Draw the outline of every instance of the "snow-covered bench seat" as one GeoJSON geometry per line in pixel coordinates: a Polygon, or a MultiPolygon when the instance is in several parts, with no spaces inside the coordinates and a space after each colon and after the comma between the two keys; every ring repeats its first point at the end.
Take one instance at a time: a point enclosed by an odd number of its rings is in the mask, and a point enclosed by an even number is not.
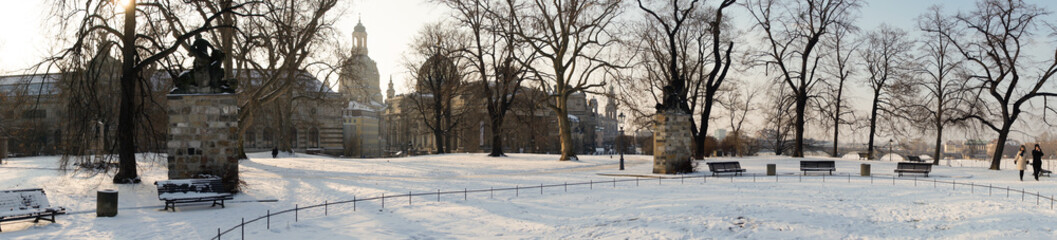
{"type": "Polygon", "coordinates": [[[224,201],[233,199],[233,194],[227,191],[221,178],[206,178],[204,179],[177,179],[160,181],[154,182],[157,187],[159,200],[165,201],[165,210],[171,209],[175,212],[175,204],[180,203],[203,202],[213,201],[211,207],[219,205],[224,208],[224,201]]]}
{"type": "Polygon", "coordinates": [[[804,172],[804,176],[809,171],[828,171],[830,176],[834,170],[835,172],[835,161],[800,161],[800,170],[804,172]]]}
{"type": "Polygon", "coordinates": [[[922,163],[902,162],[897,163],[897,167],[894,171],[901,177],[904,173],[923,173],[926,178],[928,175],[931,170],[932,164],[928,163],[922,163]]]}
{"type": "Polygon", "coordinates": [[[859,160],[869,160],[869,154],[865,152],[858,152],[857,155],[858,153],[859,160]]]}
{"type": "Polygon", "coordinates": [[[55,215],[66,213],[66,209],[62,207],[51,207],[48,201],[44,189],[36,189],[4,190],[0,191],[0,222],[30,219],[34,219],[34,223],[42,220],[55,222],[55,215]]]}
{"type": "Polygon", "coordinates": [[[918,156],[907,156],[906,160],[910,162],[922,163],[926,162],[923,160],[918,156]]]}
{"type": "Polygon", "coordinates": [[[707,162],[710,171],[714,177],[717,173],[734,173],[735,177],[741,173],[747,171],[740,166],[740,162],[734,161],[728,162],[707,162]]]}

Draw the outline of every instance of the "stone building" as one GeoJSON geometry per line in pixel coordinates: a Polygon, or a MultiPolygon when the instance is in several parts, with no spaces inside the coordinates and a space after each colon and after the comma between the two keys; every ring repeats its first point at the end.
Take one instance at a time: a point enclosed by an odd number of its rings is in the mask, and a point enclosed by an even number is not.
{"type": "MultiPolygon", "coordinates": [[[[504,153],[556,153],[560,151],[557,121],[554,111],[541,104],[549,96],[533,88],[521,88],[504,121],[503,130],[504,153]]],[[[409,98],[424,94],[412,93],[396,95],[391,83],[387,92],[386,110],[382,115],[383,122],[387,122],[382,131],[385,151],[390,154],[427,154],[435,151],[433,134],[425,124],[423,116],[420,112],[414,109],[414,105],[409,98]]],[[[590,154],[607,152],[614,147],[614,141],[618,133],[616,102],[610,98],[603,112],[599,112],[597,99],[588,100],[585,93],[575,93],[569,100],[574,145],[580,154],[590,154]]],[[[457,97],[455,106],[462,115],[453,131],[449,140],[451,152],[488,152],[492,149],[491,124],[484,102],[480,82],[471,82],[464,85],[463,92],[469,93],[457,97]]]]}
{"type": "Polygon", "coordinates": [[[361,21],[354,28],[352,49],[348,59],[343,63],[339,80],[340,89],[345,105],[342,111],[342,127],[344,151],[344,155],[354,157],[380,157],[384,154],[381,145],[381,136],[380,132],[382,128],[381,113],[384,108],[380,87],[379,76],[377,65],[368,55],[367,38],[366,29],[361,21]]]}

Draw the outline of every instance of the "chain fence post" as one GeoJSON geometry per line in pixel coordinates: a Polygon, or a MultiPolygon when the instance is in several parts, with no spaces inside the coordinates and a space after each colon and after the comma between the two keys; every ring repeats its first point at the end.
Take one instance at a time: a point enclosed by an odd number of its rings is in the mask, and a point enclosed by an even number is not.
{"type": "Polygon", "coordinates": [[[221,231],[219,227],[217,230],[217,235],[216,239],[219,240],[221,239],[221,231]]]}
{"type": "Polygon", "coordinates": [[[464,188],[464,201],[467,201],[468,197],[467,196],[467,188],[464,188]]]}
{"type": "MultiPolygon", "coordinates": [[[[490,199],[494,198],[494,187],[490,187],[490,199]]],[[[438,191],[438,200],[439,198],[439,189],[438,191]]]]}
{"type": "Polygon", "coordinates": [[[241,218],[241,222],[243,222],[240,224],[241,238],[242,239],[244,240],[245,238],[245,230],[244,232],[245,226],[245,218],[241,218]]]}
{"type": "Polygon", "coordinates": [[[325,200],[325,205],[324,203],[325,209],[325,216],[328,216],[329,214],[329,209],[328,211],[329,204],[327,200],[325,200]]]}
{"type": "Polygon", "coordinates": [[[295,204],[295,222],[298,222],[298,214],[299,208],[297,204],[295,204]]]}
{"type": "Polygon", "coordinates": [[[440,200],[440,189],[437,189],[437,195],[436,193],[437,200],[435,201],[439,202],[440,200]]]}
{"type": "Polygon", "coordinates": [[[409,200],[408,202],[410,207],[412,204],[412,191],[409,191],[408,196],[408,200],[409,200]]]}
{"type": "Polygon", "coordinates": [[[356,197],[354,194],[353,198],[354,198],[353,202],[354,206],[353,204],[354,208],[354,213],[356,210],[356,205],[358,201],[357,202],[356,197]]]}
{"type": "Polygon", "coordinates": [[[270,218],[271,214],[270,213],[270,209],[268,209],[266,213],[266,229],[270,230],[270,218]]]}
{"type": "Polygon", "coordinates": [[[384,209],[385,203],[384,199],[385,200],[384,192],[383,194],[382,192],[381,197],[381,208],[384,209]]]}
{"type": "Polygon", "coordinates": [[[540,187],[540,194],[543,195],[543,185],[541,182],[540,187]]]}
{"type": "Polygon", "coordinates": [[[516,185],[515,189],[516,191],[516,197],[520,196],[519,195],[519,185],[516,185]]]}

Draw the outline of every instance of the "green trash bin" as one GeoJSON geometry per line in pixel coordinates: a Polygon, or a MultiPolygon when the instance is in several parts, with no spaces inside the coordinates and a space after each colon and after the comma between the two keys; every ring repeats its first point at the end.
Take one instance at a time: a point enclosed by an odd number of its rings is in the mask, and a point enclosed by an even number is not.
{"type": "Polygon", "coordinates": [[[767,164],[767,176],[775,176],[776,174],[776,164],[767,164]]]}
{"type": "Polygon", "coordinates": [[[871,168],[870,164],[861,164],[860,167],[860,175],[863,176],[870,176],[871,174],[871,168]]]}

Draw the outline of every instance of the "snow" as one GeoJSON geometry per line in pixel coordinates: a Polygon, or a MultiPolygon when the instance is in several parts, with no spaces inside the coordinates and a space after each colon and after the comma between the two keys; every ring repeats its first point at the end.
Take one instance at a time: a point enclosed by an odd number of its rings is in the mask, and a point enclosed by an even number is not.
{"type": "MultiPolygon", "coordinates": [[[[246,239],[537,239],[732,239],[906,239],[910,238],[971,239],[1057,239],[1057,213],[1046,200],[1028,194],[1023,201],[1018,191],[998,190],[949,184],[953,182],[1008,187],[1049,196],[1057,192],[1057,180],[1043,176],[1042,181],[1019,181],[1015,170],[991,171],[984,161],[958,160],[935,167],[929,178],[901,177],[893,181],[895,161],[856,161],[857,156],[823,159],[837,161],[835,176],[800,175],[798,160],[780,156],[713,159],[709,161],[739,161],[748,171],[745,176],[706,177],[705,172],[660,180],[652,173],[651,156],[625,155],[627,171],[616,171],[618,156],[581,156],[579,161],[557,161],[558,155],[514,154],[504,158],[490,158],[482,154],[452,154],[383,159],[341,159],[299,154],[276,159],[266,152],[250,154],[251,159],[242,161],[240,176],[247,185],[224,208],[199,205],[178,205],[176,212],[164,212],[153,182],[167,179],[163,156],[149,155],[141,159],[140,172],[144,184],[113,185],[108,175],[53,170],[59,157],[12,158],[0,167],[0,189],[44,188],[52,205],[66,206],[70,214],[59,216],[56,223],[3,222],[2,239],[208,239],[229,228],[271,212],[330,202],[414,193],[516,187],[519,191],[470,192],[464,201],[462,194],[414,196],[409,205],[407,197],[387,199],[383,209],[379,200],[359,202],[354,212],[349,204],[329,206],[325,217],[322,208],[299,210],[297,222],[291,213],[271,217],[269,230],[263,220],[246,225],[246,239]],[[106,188],[119,190],[119,214],[112,218],[95,218],[95,192],[106,188]],[[871,164],[874,177],[858,177],[860,163],[871,164]],[[762,176],[768,164],[776,164],[779,176],[762,176]],[[565,191],[561,184],[594,181],[594,185],[571,185],[565,191]],[[556,185],[540,191],[539,184],[556,185]]],[[[239,239],[239,228],[221,239],[239,239]]],[[[1052,159],[1046,166],[1057,165],[1052,159]]],[[[1007,162],[1002,168],[1013,169],[1007,162]]]]}

